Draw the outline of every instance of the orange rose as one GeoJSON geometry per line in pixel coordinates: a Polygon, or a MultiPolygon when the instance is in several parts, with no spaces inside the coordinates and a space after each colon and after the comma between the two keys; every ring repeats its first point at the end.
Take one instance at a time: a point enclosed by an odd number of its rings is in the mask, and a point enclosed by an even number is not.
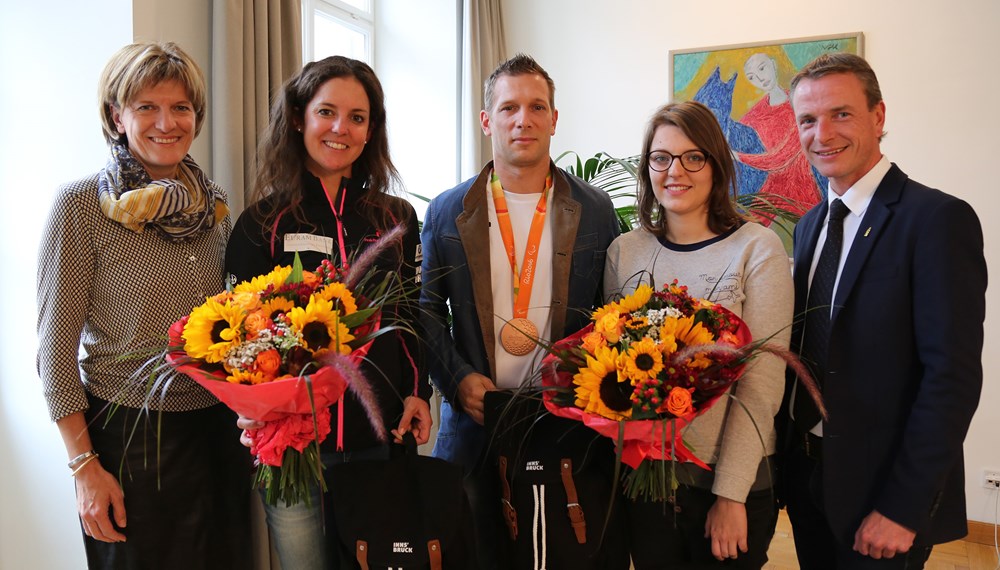
{"type": "Polygon", "coordinates": [[[692,395],[693,389],[687,389],[675,387],[670,392],[664,404],[666,411],[678,417],[682,417],[693,411],[692,402],[692,395]]]}
{"type": "Polygon", "coordinates": [[[250,340],[256,339],[261,331],[269,327],[272,323],[271,319],[259,311],[248,314],[246,317],[243,324],[247,334],[247,339],[250,340]]]}
{"type": "Polygon", "coordinates": [[[583,337],[582,342],[582,348],[591,355],[595,354],[598,347],[606,347],[607,343],[603,335],[596,331],[592,331],[583,337]]]}
{"type": "Polygon", "coordinates": [[[275,349],[269,349],[258,354],[255,360],[254,366],[256,370],[269,379],[275,377],[281,365],[281,357],[279,352],[275,349]]]}
{"type": "Polygon", "coordinates": [[[209,298],[223,305],[228,301],[232,299],[232,293],[227,291],[223,291],[209,298]]]}
{"type": "Polygon", "coordinates": [[[310,290],[315,290],[321,282],[321,278],[315,273],[310,271],[303,271],[303,284],[307,286],[310,290]]]}
{"type": "Polygon", "coordinates": [[[259,297],[257,293],[251,292],[232,293],[232,300],[233,304],[241,308],[242,310],[247,312],[255,310],[261,306],[259,297]]]}
{"type": "Polygon", "coordinates": [[[727,331],[723,331],[720,335],[718,341],[719,344],[724,344],[734,346],[739,346],[739,338],[731,332],[727,331]]]}
{"type": "Polygon", "coordinates": [[[624,319],[622,319],[619,311],[614,310],[607,313],[595,322],[595,330],[603,335],[609,343],[614,344],[619,341],[624,327],[624,319]]]}

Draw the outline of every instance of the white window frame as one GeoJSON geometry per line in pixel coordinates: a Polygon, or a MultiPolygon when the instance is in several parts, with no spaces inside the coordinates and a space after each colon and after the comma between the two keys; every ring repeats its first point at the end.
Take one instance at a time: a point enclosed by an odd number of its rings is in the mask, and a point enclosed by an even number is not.
{"type": "Polygon", "coordinates": [[[315,14],[319,12],[349,28],[356,30],[364,36],[365,40],[366,62],[374,68],[375,54],[375,17],[374,8],[375,0],[368,0],[369,8],[368,12],[338,0],[302,0],[302,52],[303,62],[315,61],[316,57],[314,52],[315,14]]]}

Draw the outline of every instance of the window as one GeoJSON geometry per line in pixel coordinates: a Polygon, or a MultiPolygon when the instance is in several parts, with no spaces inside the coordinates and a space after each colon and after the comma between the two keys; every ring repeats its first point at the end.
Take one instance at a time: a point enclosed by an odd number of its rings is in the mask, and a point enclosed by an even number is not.
{"type": "MultiPolygon", "coordinates": [[[[460,114],[457,63],[461,25],[460,3],[453,0],[416,1],[412,0],[301,0],[303,24],[303,61],[308,62],[337,54],[364,61],[375,69],[384,90],[390,152],[419,218],[423,218],[427,202],[415,196],[431,198],[459,182],[457,125],[460,114]]],[[[478,123],[478,108],[472,118],[478,123]]]]}
{"type": "Polygon", "coordinates": [[[303,0],[303,62],[314,61],[332,55],[341,55],[364,61],[370,65],[374,65],[374,19],[373,0],[303,0]]]}

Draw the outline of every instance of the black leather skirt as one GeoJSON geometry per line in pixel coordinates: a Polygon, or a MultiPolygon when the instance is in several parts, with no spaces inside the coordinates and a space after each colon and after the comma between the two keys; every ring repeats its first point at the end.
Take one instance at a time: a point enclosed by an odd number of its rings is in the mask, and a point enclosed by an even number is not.
{"type": "Polygon", "coordinates": [[[103,467],[118,478],[124,490],[127,525],[121,531],[128,539],[122,543],[104,543],[85,536],[85,547],[90,569],[182,569],[251,568],[252,547],[250,543],[251,457],[248,449],[240,444],[235,414],[221,404],[209,408],[186,412],[141,413],[136,409],[120,407],[113,411],[106,401],[89,396],[90,408],[86,413],[90,435],[103,467]]]}

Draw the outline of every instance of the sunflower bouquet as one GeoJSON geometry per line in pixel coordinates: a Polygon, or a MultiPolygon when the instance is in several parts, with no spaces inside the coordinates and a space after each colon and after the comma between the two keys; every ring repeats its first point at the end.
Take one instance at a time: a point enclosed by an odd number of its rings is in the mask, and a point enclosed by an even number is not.
{"type": "Polygon", "coordinates": [[[708,469],[682,442],[681,429],[710,408],[742,374],[747,361],[757,352],[761,343],[753,343],[748,327],[739,317],[715,303],[693,297],[676,280],[657,291],[645,283],[617,302],[606,304],[593,313],[591,323],[581,331],[554,344],[543,362],[542,375],[546,406],[553,414],[578,420],[601,434],[616,440],[621,462],[631,468],[624,481],[627,495],[663,501],[672,496],[674,477],[670,477],[670,489],[663,461],[690,462],[708,469]]]}
{"type": "MultiPolygon", "coordinates": [[[[303,271],[297,255],[293,265],[281,267],[209,298],[170,328],[167,363],[179,372],[185,373],[240,415],[265,422],[264,428],[248,431],[257,464],[255,482],[271,505],[283,500],[288,505],[310,500],[309,487],[314,483],[325,489],[318,444],[331,432],[331,405],[341,401],[346,390],[353,390],[367,409],[375,399],[358,367],[380,328],[380,303],[354,293],[346,283],[352,282],[327,260],[314,271],[303,271]]],[[[376,435],[384,441],[387,437],[376,410],[366,409],[376,435]]]]}

